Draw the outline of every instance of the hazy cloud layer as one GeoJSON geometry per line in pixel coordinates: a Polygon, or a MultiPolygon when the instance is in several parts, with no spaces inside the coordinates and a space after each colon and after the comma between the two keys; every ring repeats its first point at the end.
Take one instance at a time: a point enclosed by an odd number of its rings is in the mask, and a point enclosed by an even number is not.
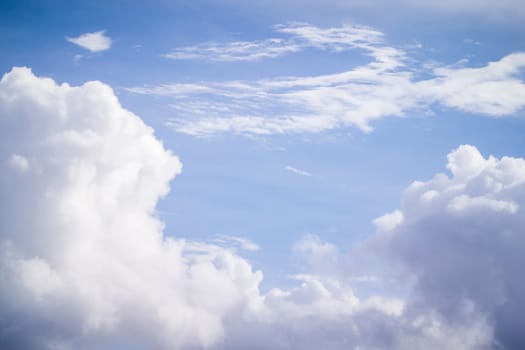
{"type": "MultiPolygon", "coordinates": [[[[435,108],[448,107],[470,113],[496,117],[513,115],[525,107],[525,85],[522,76],[525,66],[525,53],[514,53],[481,67],[453,66],[440,66],[432,68],[412,67],[405,51],[385,44],[383,34],[373,29],[351,26],[320,28],[305,24],[276,26],[280,32],[292,35],[293,45],[279,39],[271,39],[272,43],[279,41],[282,45],[291,45],[297,49],[279,52],[299,51],[298,48],[313,47],[334,52],[357,49],[372,58],[371,62],[339,73],[306,77],[284,77],[251,81],[231,81],[188,84],[171,84],[128,88],[130,92],[165,98],[174,110],[175,116],[168,120],[167,124],[179,132],[198,136],[205,136],[220,133],[259,135],[298,133],[315,133],[343,127],[354,126],[366,132],[373,130],[373,121],[387,117],[402,117],[414,112],[418,115],[434,113],[435,108]]],[[[269,57],[260,41],[255,47],[245,44],[241,55],[237,43],[230,44],[236,49],[235,57],[269,57]]],[[[205,50],[197,47],[190,50],[200,57],[216,59],[216,55],[206,52],[213,46],[208,46],[205,50]]],[[[227,55],[228,45],[223,44],[220,48],[215,47],[212,51],[227,55]]]]}
{"type": "Polygon", "coordinates": [[[238,236],[217,236],[215,245],[166,237],[155,211],[156,202],[169,191],[169,181],[182,170],[179,160],[163,147],[150,129],[134,114],[122,108],[110,87],[95,81],[75,87],[34,76],[28,68],[15,68],[0,81],[0,166],[0,286],[0,344],[2,348],[30,349],[78,349],[111,348],[125,342],[154,349],[335,349],[350,348],[377,349],[492,349],[500,343],[515,349],[524,345],[519,325],[523,324],[523,282],[517,277],[525,255],[523,207],[525,196],[525,163],[524,159],[484,157],[472,146],[462,146],[448,156],[448,168],[453,176],[438,175],[431,181],[414,183],[404,192],[402,208],[377,220],[378,232],[370,244],[389,266],[397,264],[400,281],[415,280],[408,300],[387,296],[358,297],[344,272],[337,247],[310,234],[293,246],[293,252],[309,268],[291,277],[298,282],[290,289],[275,288],[264,294],[258,288],[263,275],[235,252],[238,247],[254,251],[258,246],[238,236]]]}

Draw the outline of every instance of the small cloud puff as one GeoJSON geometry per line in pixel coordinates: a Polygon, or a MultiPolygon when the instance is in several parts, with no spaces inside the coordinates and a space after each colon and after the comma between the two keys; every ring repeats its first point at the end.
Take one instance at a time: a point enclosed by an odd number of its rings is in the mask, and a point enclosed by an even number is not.
{"type": "Polygon", "coordinates": [[[112,43],[112,39],[105,35],[105,30],[101,30],[101,31],[85,33],[77,37],[66,37],[66,40],[83,48],[91,52],[99,52],[107,50],[111,48],[112,43]]]}

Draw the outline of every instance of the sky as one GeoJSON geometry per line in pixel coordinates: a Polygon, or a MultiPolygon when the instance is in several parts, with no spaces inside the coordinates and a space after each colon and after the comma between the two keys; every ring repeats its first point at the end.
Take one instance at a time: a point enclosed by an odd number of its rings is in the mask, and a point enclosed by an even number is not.
{"type": "Polygon", "coordinates": [[[158,349],[517,349],[525,347],[521,325],[525,324],[525,282],[520,278],[525,259],[525,9],[520,0],[392,1],[331,0],[247,1],[232,0],[78,1],[0,1],[0,286],[0,348],[65,350],[72,349],[148,350],[158,349]]]}

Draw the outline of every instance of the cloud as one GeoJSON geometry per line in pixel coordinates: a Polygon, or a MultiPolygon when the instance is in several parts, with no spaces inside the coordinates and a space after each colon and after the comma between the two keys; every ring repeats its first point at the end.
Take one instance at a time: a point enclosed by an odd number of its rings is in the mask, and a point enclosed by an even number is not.
{"type": "Polygon", "coordinates": [[[434,69],[435,79],[419,82],[418,86],[428,93],[433,98],[446,106],[455,108],[472,113],[479,113],[494,116],[501,116],[513,114],[524,108],[525,85],[520,76],[525,67],[525,53],[509,54],[498,61],[488,63],[486,66],[478,68],[458,68],[442,67],[434,69]]]}
{"type": "Polygon", "coordinates": [[[29,161],[23,156],[16,154],[12,154],[11,156],[10,154],[8,161],[10,166],[14,169],[22,173],[26,172],[29,168],[29,161]]]}
{"type": "Polygon", "coordinates": [[[127,88],[133,93],[162,97],[168,100],[176,116],[168,119],[165,123],[179,132],[197,136],[208,136],[220,133],[229,133],[245,135],[261,135],[303,133],[317,133],[344,127],[356,127],[365,132],[373,131],[373,121],[387,117],[404,117],[410,113],[429,114],[441,106],[475,114],[481,114],[496,117],[513,115],[525,108],[525,85],[521,75],[525,68],[525,53],[514,53],[481,67],[440,66],[432,68],[408,66],[409,58],[404,51],[387,45],[382,41],[383,34],[372,29],[356,27],[329,28],[325,29],[303,24],[294,26],[276,26],[280,31],[291,34],[312,46],[328,48],[335,52],[350,49],[360,49],[372,59],[369,63],[339,73],[305,77],[281,77],[251,81],[232,81],[183,84],[169,84],[127,88]]]}
{"type": "Polygon", "coordinates": [[[58,85],[50,79],[35,77],[28,68],[15,68],[0,81],[0,121],[1,125],[0,158],[4,159],[0,180],[0,279],[1,347],[21,349],[71,349],[108,348],[120,339],[127,339],[156,348],[182,348],[190,345],[204,347],[213,344],[224,336],[223,317],[245,303],[258,302],[257,287],[261,277],[247,262],[229,250],[215,246],[164,237],[162,223],[154,212],[157,201],[168,193],[170,180],[181,171],[181,162],[154,137],[153,130],[134,114],[122,108],[111,88],[99,82],[89,82],[81,86],[58,85]]]}
{"type": "MultiPolygon", "coordinates": [[[[66,40],[83,48],[91,52],[99,52],[107,50],[111,48],[112,43],[112,39],[105,35],[105,30],[95,32],[85,33],[77,37],[66,37],[66,40]]],[[[78,55],[74,56],[77,57],[78,55]]]]}
{"type": "Polygon", "coordinates": [[[196,59],[227,62],[240,61],[254,61],[267,58],[275,58],[287,54],[312,49],[324,50],[337,52],[346,51],[353,48],[364,48],[382,41],[382,33],[367,27],[348,25],[337,28],[323,29],[299,22],[293,22],[287,24],[274,26],[274,30],[278,33],[288,35],[284,38],[272,38],[256,41],[239,41],[228,43],[218,43],[214,42],[174,49],[163,56],[170,59],[179,60],[187,60],[196,59]]]}
{"type": "Polygon", "coordinates": [[[451,175],[439,174],[427,182],[416,181],[404,191],[401,208],[376,220],[378,232],[367,244],[380,256],[381,269],[388,268],[383,277],[394,278],[407,289],[405,300],[374,295],[359,299],[347,280],[356,280],[342,273],[341,255],[336,246],[322,241],[314,235],[307,235],[293,246],[293,251],[300,256],[312,272],[293,276],[301,284],[288,290],[274,289],[265,295],[263,312],[258,313],[259,321],[244,322],[221,349],[255,348],[260,349],[316,348],[411,349],[416,348],[439,349],[447,348],[468,349],[522,348],[525,342],[520,326],[524,321],[522,299],[525,283],[518,277],[525,258],[524,217],[521,212],[525,203],[525,160],[520,158],[483,156],[474,146],[464,145],[449,153],[447,166],[451,175]],[[457,208],[452,204],[459,198],[467,204],[457,208]]]}
{"type": "Polygon", "coordinates": [[[249,313],[243,318],[229,325],[229,336],[217,345],[218,349],[342,349],[348,348],[377,349],[411,349],[415,348],[436,349],[450,348],[471,349],[490,349],[492,341],[492,330],[482,317],[454,324],[449,323],[439,314],[426,310],[410,314],[405,311],[405,302],[399,298],[375,296],[360,299],[345,278],[336,272],[338,262],[333,259],[338,256],[337,248],[332,244],[323,242],[315,235],[308,235],[294,245],[293,250],[307,262],[315,273],[308,273],[291,276],[299,285],[288,289],[274,288],[264,295],[264,305],[255,313],[249,313]]]}
{"type": "Polygon", "coordinates": [[[235,236],[227,235],[216,235],[211,241],[212,243],[229,248],[235,249],[239,248],[246,251],[257,251],[261,248],[257,244],[248,239],[244,237],[235,236]]]}
{"type": "Polygon", "coordinates": [[[346,274],[338,247],[309,234],[291,247],[295,256],[306,263],[302,272],[291,276],[295,282],[291,288],[272,288],[263,294],[259,287],[263,275],[231,248],[230,241],[246,246],[247,241],[239,237],[222,236],[218,245],[168,237],[155,210],[158,200],[169,192],[169,183],[181,170],[181,161],[165,148],[141,119],[121,106],[110,86],[95,81],[75,87],[34,76],[28,68],[15,68],[0,80],[0,165],[0,267],[0,347],[26,350],[115,348],[131,343],[140,347],[160,349],[325,349],[362,348],[489,349],[500,343],[510,348],[521,348],[523,338],[517,325],[523,324],[523,282],[517,277],[524,256],[522,208],[525,196],[525,159],[484,157],[473,147],[462,146],[449,155],[448,167],[453,176],[439,175],[427,182],[416,182],[405,191],[401,209],[376,222],[380,229],[371,244],[386,257],[388,266],[398,264],[404,275],[414,277],[413,292],[404,300],[390,295],[359,297],[346,274]]]}
{"type": "Polygon", "coordinates": [[[311,176],[313,175],[309,172],[302,170],[299,169],[291,166],[285,166],[285,168],[284,169],[291,172],[301,176],[311,176]]]}
{"type": "Polygon", "coordinates": [[[520,268],[525,262],[525,238],[523,234],[525,226],[525,160],[520,158],[503,157],[499,159],[491,156],[484,158],[474,146],[464,145],[449,153],[447,166],[452,175],[439,174],[427,182],[415,182],[405,191],[400,210],[381,218],[378,222],[391,222],[396,224],[385,225],[376,240],[390,258],[415,279],[413,297],[407,305],[407,313],[419,313],[423,310],[435,310],[449,323],[463,323],[474,315],[480,319],[485,318],[494,331],[496,344],[506,349],[515,349],[525,347],[525,337],[517,326],[525,322],[525,310],[522,301],[525,289],[525,283],[519,278],[520,268]],[[402,216],[403,220],[391,220],[402,216]]]}

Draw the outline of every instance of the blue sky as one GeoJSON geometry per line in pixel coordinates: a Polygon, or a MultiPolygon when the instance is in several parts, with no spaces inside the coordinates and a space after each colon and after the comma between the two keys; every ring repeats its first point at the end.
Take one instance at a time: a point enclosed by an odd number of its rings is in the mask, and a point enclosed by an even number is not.
{"type": "MultiPolygon", "coordinates": [[[[298,284],[296,274],[353,280],[367,273],[382,273],[390,263],[371,262],[354,251],[379,249],[374,242],[384,238],[375,219],[400,208],[407,218],[412,211],[409,186],[415,181],[429,181],[429,186],[442,186],[435,174],[452,172],[454,149],[461,159],[478,159],[474,150],[457,148],[461,145],[473,145],[483,156],[488,170],[493,159],[525,158],[524,117],[525,9],[519,1],[446,1],[439,4],[413,1],[266,1],[251,3],[236,0],[200,1],[77,1],[1,1],[0,6],[0,69],[5,75],[14,67],[30,67],[34,76],[51,78],[58,84],[80,85],[97,80],[112,88],[122,107],[139,116],[165,148],[177,155],[183,164],[182,173],[169,183],[170,191],[165,197],[158,188],[154,216],[166,225],[160,234],[181,241],[212,245],[207,254],[223,248],[265,275],[257,286],[263,300],[270,300],[276,287],[289,292],[298,284]],[[318,262],[337,260],[336,267],[318,262]]],[[[257,339],[268,329],[238,338],[235,327],[225,322],[217,333],[201,339],[197,336],[173,343],[146,329],[140,342],[146,348],[244,347],[257,343],[262,348],[276,348],[257,339]]],[[[480,342],[461,346],[472,349],[498,345],[509,348],[525,340],[507,332],[518,319],[509,316],[500,322],[501,310],[472,297],[473,308],[489,315],[480,342]]],[[[354,295],[365,298],[375,292],[384,295],[410,294],[403,282],[352,286],[354,295]]],[[[119,343],[105,333],[101,340],[73,336],[57,327],[56,337],[63,346],[84,346],[119,343]]],[[[11,165],[23,173],[32,168],[31,158],[2,144],[11,165]]],[[[426,302],[439,299],[415,281],[414,293],[450,321],[447,305],[426,302]]],[[[385,256],[398,256],[405,265],[428,263],[401,253],[402,239],[385,256]]],[[[398,231],[417,242],[424,242],[408,233],[434,223],[421,220],[398,231]]],[[[119,340],[138,326],[131,321],[114,334],[119,340]]],[[[455,228],[477,224],[479,217],[466,215],[455,228]]],[[[518,298],[523,289],[506,285],[506,279],[500,283],[518,298]]],[[[27,332],[36,345],[41,331],[31,327],[27,332]]],[[[522,188],[508,203],[520,203],[524,200],[522,188]]],[[[504,275],[519,263],[501,263],[504,275]]],[[[177,172],[166,170],[171,176],[147,179],[163,183],[177,172]]],[[[374,348],[367,340],[359,339],[352,345],[374,348]]],[[[401,349],[413,343],[401,339],[395,344],[401,349]]],[[[467,324],[463,335],[482,326],[467,324]]],[[[445,265],[443,269],[465,272],[470,270],[445,265]]],[[[494,208],[515,213],[513,205],[494,208]]],[[[301,343],[291,343],[282,348],[299,348],[301,343]]],[[[393,281],[398,272],[380,278],[393,281]]],[[[320,336],[315,344],[328,349],[320,336]]],[[[503,205],[506,199],[486,197],[503,205]]],[[[504,227],[499,220],[486,227],[504,227]]],[[[37,215],[26,218],[38,225],[37,215]]],[[[10,241],[10,233],[5,233],[2,241],[10,241]]],[[[522,222],[508,229],[520,230],[522,222]]],[[[420,305],[406,298],[406,305],[420,305]]],[[[126,144],[114,152],[126,152],[126,144]]],[[[434,339],[433,347],[445,346],[434,339]]],[[[329,343],[339,349],[344,343],[329,343]]],[[[16,337],[4,341],[17,344],[16,337]]],[[[345,332],[332,335],[338,340],[345,332]]],[[[36,255],[45,260],[47,252],[36,255]]],[[[82,159],[84,152],[71,159],[82,159]]],[[[46,319],[45,312],[36,323],[46,319]]],[[[459,275],[468,280],[468,272],[459,275]]]]}

